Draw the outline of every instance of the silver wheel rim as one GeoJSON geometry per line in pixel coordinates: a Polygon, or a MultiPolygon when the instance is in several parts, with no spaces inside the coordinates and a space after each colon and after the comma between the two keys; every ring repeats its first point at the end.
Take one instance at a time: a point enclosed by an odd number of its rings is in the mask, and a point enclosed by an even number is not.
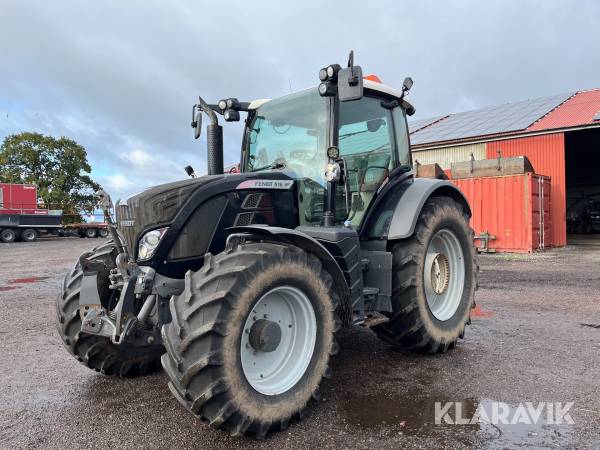
{"type": "Polygon", "coordinates": [[[464,289],[465,271],[465,262],[462,248],[456,234],[448,229],[441,229],[434,235],[429,244],[426,255],[424,270],[424,282],[427,304],[434,317],[440,321],[446,321],[453,317],[460,305],[464,289]]]}
{"type": "Polygon", "coordinates": [[[241,363],[244,375],[251,386],[261,394],[270,395],[278,395],[287,391],[297,384],[304,374],[311,360],[314,350],[317,332],[316,319],[313,307],[307,296],[299,289],[289,286],[281,286],[271,290],[261,297],[252,309],[245,323],[241,343],[241,363]],[[255,321],[265,319],[275,323],[280,327],[281,337],[279,344],[275,350],[266,352],[255,349],[251,344],[250,334],[255,321]]]}

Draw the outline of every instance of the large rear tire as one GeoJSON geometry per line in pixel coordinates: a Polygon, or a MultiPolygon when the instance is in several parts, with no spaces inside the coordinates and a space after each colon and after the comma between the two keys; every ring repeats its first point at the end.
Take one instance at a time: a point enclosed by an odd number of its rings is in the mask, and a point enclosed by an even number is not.
{"type": "Polygon", "coordinates": [[[250,243],[237,245],[216,256],[207,255],[203,269],[185,274],[185,292],[171,299],[172,322],[163,327],[163,339],[167,352],[162,359],[163,366],[170,380],[169,388],[182,405],[215,428],[226,430],[235,435],[253,435],[263,438],[268,432],[285,429],[291,419],[300,416],[311,398],[317,398],[319,384],[324,376],[329,376],[329,357],[337,352],[334,334],[338,327],[334,312],[338,300],[332,289],[332,278],[322,267],[319,259],[298,248],[271,243],[250,243]]]}
{"type": "MultiPolygon", "coordinates": [[[[57,330],[67,350],[82,364],[92,369],[107,375],[116,375],[124,377],[132,377],[149,373],[158,370],[160,366],[160,357],[163,351],[163,347],[159,345],[151,345],[140,347],[125,344],[117,345],[112,344],[109,339],[80,332],[81,326],[81,320],[79,312],[79,296],[83,273],[78,262],[73,269],[65,275],[57,301],[57,330]]],[[[104,262],[106,270],[98,275],[98,286],[100,297],[103,302],[110,297],[111,292],[108,288],[108,272],[114,265],[114,247],[111,240],[104,244],[93,249],[90,258],[104,262]]]]}
{"type": "Polygon", "coordinates": [[[392,301],[393,310],[389,321],[371,328],[381,339],[396,346],[428,353],[445,352],[456,345],[457,340],[464,337],[465,328],[470,322],[470,311],[475,306],[474,295],[476,287],[477,268],[473,243],[473,234],[468,224],[468,218],[460,204],[448,197],[430,198],[424,206],[412,237],[392,244],[391,251],[393,256],[392,301]]]}

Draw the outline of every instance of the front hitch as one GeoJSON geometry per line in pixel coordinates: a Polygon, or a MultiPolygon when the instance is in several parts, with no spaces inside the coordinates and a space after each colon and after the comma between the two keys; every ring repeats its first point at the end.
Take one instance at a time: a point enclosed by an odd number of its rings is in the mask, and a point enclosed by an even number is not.
{"type": "Polygon", "coordinates": [[[80,294],[79,307],[82,322],[81,331],[85,333],[109,338],[113,344],[120,345],[126,342],[141,345],[150,345],[160,342],[161,338],[157,327],[148,327],[148,319],[155,306],[159,306],[157,300],[161,294],[169,295],[179,290],[163,283],[159,286],[155,286],[155,271],[150,268],[141,268],[134,263],[130,263],[128,267],[128,275],[126,279],[121,278],[110,286],[114,293],[119,293],[119,299],[114,309],[109,311],[102,306],[98,289],[98,277],[101,271],[107,269],[102,261],[85,259],[90,254],[84,254],[80,260],[84,275],[80,294]],[[144,298],[143,303],[136,316],[136,305],[144,298]]]}

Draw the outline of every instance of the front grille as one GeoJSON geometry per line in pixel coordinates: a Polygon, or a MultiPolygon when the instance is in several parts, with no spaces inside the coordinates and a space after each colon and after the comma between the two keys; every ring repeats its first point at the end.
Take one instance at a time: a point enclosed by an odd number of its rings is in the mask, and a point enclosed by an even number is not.
{"type": "Polygon", "coordinates": [[[139,232],[139,224],[136,222],[135,217],[129,205],[125,203],[118,203],[116,209],[116,215],[118,231],[125,240],[124,244],[125,244],[130,254],[134,251],[137,233],[139,232]]]}

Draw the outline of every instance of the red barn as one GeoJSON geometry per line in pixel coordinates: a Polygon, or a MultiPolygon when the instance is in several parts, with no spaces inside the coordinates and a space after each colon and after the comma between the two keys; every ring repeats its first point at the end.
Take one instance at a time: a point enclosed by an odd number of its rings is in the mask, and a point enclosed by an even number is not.
{"type": "MultiPolygon", "coordinates": [[[[438,163],[445,170],[450,169],[451,163],[471,159],[491,159],[499,157],[526,156],[532,164],[536,174],[549,177],[551,185],[550,206],[550,229],[549,244],[556,246],[564,246],[571,240],[581,242],[578,235],[569,232],[590,229],[579,226],[584,218],[586,205],[600,200],[600,104],[600,89],[567,93],[470,111],[409,122],[414,159],[422,164],[438,163]]],[[[494,225],[496,233],[502,234],[506,231],[499,219],[494,225]]],[[[521,209],[523,198],[512,198],[515,209],[521,209]]],[[[496,208],[491,199],[486,208],[496,208]]],[[[475,229],[477,232],[492,231],[475,229]]],[[[474,223],[481,219],[475,218],[474,223]]]]}

